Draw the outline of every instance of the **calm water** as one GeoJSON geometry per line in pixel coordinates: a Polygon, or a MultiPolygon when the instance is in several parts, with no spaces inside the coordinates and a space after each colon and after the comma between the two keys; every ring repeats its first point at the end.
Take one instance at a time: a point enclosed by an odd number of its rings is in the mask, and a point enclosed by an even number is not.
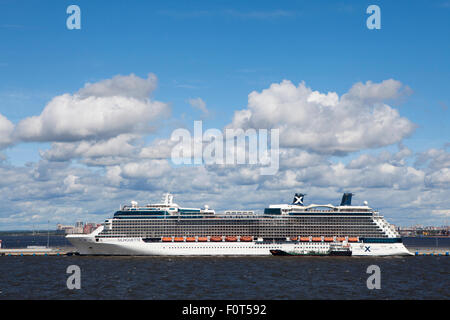
{"type": "Polygon", "coordinates": [[[34,257],[0,257],[0,299],[221,299],[412,299],[450,299],[450,257],[399,257],[379,258],[333,257],[207,257],[200,258],[136,257],[34,257]],[[70,265],[78,265],[81,270],[81,290],[68,290],[66,286],[66,268],[70,265]],[[368,290],[366,286],[367,277],[366,268],[374,263],[381,268],[381,290],[368,290]]]}
{"type": "MultiPolygon", "coordinates": [[[[30,257],[5,257],[0,257],[0,299],[219,299],[411,299],[450,299],[450,257],[425,256],[369,258],[349,257],[95,257],[46,257],[42,256],[30,257]],[[78,265],[81,269],[81,290],[68,290],[66,286],[67,277],[66,270],[69,265],[78,265]],[[378,265],[381,270],[381,290],[367,290],[366,281],[369,276],[366,272],[368,265],[378,265]]],[[[420,247],[421,240],[410,239],[414,247],[420,247]]],[[[438,241],[439,246],[448,246],[448,239],[438,241]]],[[[430,247],[430,243],[425,243],[423,247],[430,247]]]]}
{"type": "Polygon", "coordinates": [[[6,236],[0,234],[0,240],[2,240],[2,248],[24,248],[28,246],[46,246],[48,241],[50,247],[66,247],[71,246],[70,242],[66,240],[65,236],[50,235],[49,237],[45,235],[39,235],[31,236],[33,235],[21,236],[6,236]]]}

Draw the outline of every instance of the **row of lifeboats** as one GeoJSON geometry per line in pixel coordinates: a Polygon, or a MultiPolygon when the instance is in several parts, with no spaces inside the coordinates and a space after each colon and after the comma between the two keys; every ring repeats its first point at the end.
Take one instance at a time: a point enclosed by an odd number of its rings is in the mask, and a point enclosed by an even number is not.
{"type": "Polygon", "coordinates": [[[241,237],[233,236],[228,236],[224,237],[220,236],[202,237],[198,236],[200,237],[163,237],[161,238],[162,242],[209,242],[207,241],[216,242],[220,242],[224,241],[231,242],[238,242],[236,241],[245,242],[249,242],[253,241],[253,237],[251,236],[239,236],[241,237]]]}
{"type": "MultiPolygon", "coordinates": [[[[224,241],[229,242],[238,242],[236,241],[245,242],[249,242],[253,241],[253,236],[224,236],[216,236],[204,237],[198,236],[200,237],[162,237],[161,240],[163,242],[214,242],[220,242],[224,241]]],[[[345,242],[343,241],[352,242],[358,242],[360,238],[356,237],[299,237],[295,236],[290,238],[291,241],[308,242],[345,242]]]]}
{"type": "Polygon", "coordinates": [[[310,242],[334,242],[334,241],[338,242],[342,242],[347,240],[349,242],[357,242],[359,241],[358,237],[335,237],[337,238],[331,237],[291,237],[290,239],[291,241],[310,242]]]}

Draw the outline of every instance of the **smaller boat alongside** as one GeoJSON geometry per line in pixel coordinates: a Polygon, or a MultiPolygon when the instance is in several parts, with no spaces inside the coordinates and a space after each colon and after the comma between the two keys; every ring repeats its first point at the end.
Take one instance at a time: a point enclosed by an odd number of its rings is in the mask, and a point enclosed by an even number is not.
{"type": "Polygon", "coordinates": [[[332,243],[328,250],[319,251],[293,250],[289,251],[279,250],[270,250],[270,253],[275,256],[351,256],[352,252],[349,246],[336,243],[332,243]]]}
{"type": "Polygon", "coordinates": [[[270,253],[275,256],[326,256],[328,255],[327,252],[315,251],[292,251],[274,250],[270,250],[270,253]]]}

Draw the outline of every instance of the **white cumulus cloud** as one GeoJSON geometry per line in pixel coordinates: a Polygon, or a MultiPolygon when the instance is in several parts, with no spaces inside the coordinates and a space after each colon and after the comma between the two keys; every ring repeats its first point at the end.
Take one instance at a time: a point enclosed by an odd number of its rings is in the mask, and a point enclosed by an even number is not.
{"type": "Polygon", "coordinates": [[[400,116],[399,112],[382,101],[397,98],[407,91],[400,82],[393,80],[387,80],[380,83],[365,82],[355,84],[349,91],[340,98],[335,92],[321,93],[308,88],[303,82],[296,86],[287,79],[280,83],[276,83],[261,92],[251,92],[248,98],[248,108],[235,113],[233,120],[229,127],[240,128],[280,128],[280,146],[285,147],[297,147],[324,154],[341,154],[369,148],[377,148],[400,142],[414,131],[415,125],[405,118],[400,116]]]}
{"type": "Polygon", "coordinates": [[[194,108],[201,110],[204,114],[208,114],[209,112],[209,111],[206,106],[206,104],[203,99],[199,98],[192,98],[188,100],[189,104],[194,108]]]}
{"type": "Polygon", "coordinates": [[[147,79],[141,78],[133,74],[127,76],[117,75],[110,79],[103,80],[95,83],[87,83],[83,88],[78,91],[78,94],[83,97],[95,96],[96,97],[103,97],[122,96],[135,98],[146,99],[157,86],[157,76],[151,73],[147,76],[147,79]]]}
{"type": "Polygon", "coordinates": [[[92,84],[88,84],[75,94],[63,94],[52,99],[46,106],[40,115],[27,118],[19,122],[14,133],[17,138],[24,141],[41,141],[66,142],[96,139],[107,139],[121,134],[128,133],[149,131],[152,123],[168,113],[169,107],[166,103],[151,100],[148,95],[154,88],[156,79],[154,75],[149,75],[148,79],[142,79],[132,74],[128,76],[117,76],[111,79],[92,84]]]}
{"type": "Polygon", "coordinates": [[[0,149],[9,145],[13,143],[12,135],[14,128],[14,127],[13,123],[9,121],[6,117],[1,114],[0,115],[0,149]]]}
{"type": "Polygon", "coordinates": [[[51,149],[40,152],[42,158],[51,161],[65,161],[76,158],[95,158],[121,156],[130,156],[135,149],[135,146],[131,143],[140,136],[136,135],[130,134],[122,134],[110,139],[97,141],[64,142],[52,143],[51,149]]]}

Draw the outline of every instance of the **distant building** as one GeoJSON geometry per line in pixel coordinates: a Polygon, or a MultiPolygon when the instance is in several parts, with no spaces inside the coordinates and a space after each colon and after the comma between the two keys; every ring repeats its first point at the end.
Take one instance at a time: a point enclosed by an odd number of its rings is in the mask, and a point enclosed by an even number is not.
{"type": "Polygon", "coordinates": [[[76,222],[75,225],[76,228],[83,228],[84,226],[84,222],[76,222]]]}
{"type": "Polygon", "coordinates": [[[94,223],[86,223],[83,228],[83,233],[85,234],[89,234],[95,230],[97,228],[98,224],[94,223]]]}
{"type": "Polygon", "coordinates": [[[103,224],[101,224],[90,222],[91,223],[80,222],[76,222],[75,226],[71,226],[67,225],[57,224],[57,229],[58,231],[62,231],[66,234],[89,234],[93,232],[95,230],[103,224]]]}
{"type": "Polygon", "coordinates": [[[73,231],[75,231],[75,227],[73,226],[64,225],[58,224],[57,226],[57,230],[60,231],[64,231],[66,235],[67,234],[71,234],[76,232],[73,231]]]}
{"type": "Polygon", "coordinates": [[[401,236],[449,236],[450,234],[449,230],[449,226],[444,226],[438,227],[432,226],[428,226],[416,225],[418,226],[406,227],[399,227],[398,230],[401,236]]]}

